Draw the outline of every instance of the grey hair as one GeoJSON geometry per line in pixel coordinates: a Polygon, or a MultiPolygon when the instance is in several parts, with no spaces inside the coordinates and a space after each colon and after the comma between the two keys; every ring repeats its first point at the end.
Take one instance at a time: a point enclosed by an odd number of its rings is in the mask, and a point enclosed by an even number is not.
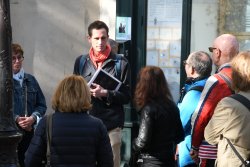
{"type": "Polygon", "coordinates": [[[208,53],[203,51],[196,51],[198,52],[194,52],[190,55],[191,57],[189,59],[189,63],[196,71],[201,77],[206,77],[210,76],[212,69],[212,60],[208,53]]]}

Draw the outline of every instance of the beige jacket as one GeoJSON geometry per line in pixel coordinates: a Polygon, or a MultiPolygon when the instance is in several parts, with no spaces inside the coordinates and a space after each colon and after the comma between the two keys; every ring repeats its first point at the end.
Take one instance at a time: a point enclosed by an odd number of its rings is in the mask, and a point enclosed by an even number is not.
{"type": "MultiPolygon", "coordinates": [[[[210,121],[205,129],[205,138],[207,142],[213,145],[218,145],[218,151],[217,158],[215,166],[222,167],[238,167],[243,166],[239,159],[228,144],[226,138],[220,138],[221,134],[225,137],[229,139],[244,159],[250,160],[250,111],[243,105],[239,102],[229,97],[224,97],[218,104],[210,121]]],[[[240,92],[240,94],[246,97],[250,100],[250,91],[246,92],[240,92]]]]}

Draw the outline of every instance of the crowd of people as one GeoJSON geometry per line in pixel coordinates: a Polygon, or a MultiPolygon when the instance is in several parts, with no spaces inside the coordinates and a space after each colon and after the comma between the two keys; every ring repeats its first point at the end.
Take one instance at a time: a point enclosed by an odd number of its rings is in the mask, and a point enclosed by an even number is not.
{"type": "Polygon", "coordinates": [[[95,166],[106,167],[120,167],[121,156],[122,130],[125,118],[123,105],[132,101],[140,118],[138,135],[133,141],[131,155],[137,155],[133,159],[132,166],[149,167],[232,167],[243,166],[249,164],[250,156],[249,124],[250,118],[249,108],[234,95],[250,100],[250,51],[239,52],[239,44],[235,36],[228,34],[223,34],[217,37],[209,49],[211,56],[205,51],[192,52],[183,63],[187,78],[185,84],[181,90],[179,102],[174,102],[165,75],[160,67],[152,66],[145,66],[139,72],[132,100],[130,85],[130,66],[128,60],[118,53],[118,44],[109,39],[109,27],[103,22],[98,20],[91,23],[88,28],[88,40],[91,45],[89,52],[76,58],[72,75],[67,76],[60,81],[51,99],[53,112],[45,115],[47,107],[44,95],[35,77],[25,72],[22,66],[24,58],[24,52],[20,44],[12,44],[12,66],[14,85],[13,101],[15,121],[23,135],[17,149],[20,167],[37,167],[47,165],[65,167],[95,166]],[[112,88],[111,82],[93,82],[90,86],[88,83],[99,68],[107,72],[104,77],[115,78],[122,83],[118,89],[112,88]],[[216,73],[211,75],[213,63],[216,67],[216,73]],[[237,154],[233,148],[237,150],[237,154]]]}

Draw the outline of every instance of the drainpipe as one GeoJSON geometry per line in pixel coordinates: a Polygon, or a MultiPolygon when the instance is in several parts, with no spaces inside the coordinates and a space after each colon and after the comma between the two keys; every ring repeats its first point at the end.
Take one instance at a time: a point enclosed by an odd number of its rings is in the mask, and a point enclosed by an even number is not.
{"type": "Polygon", "coordinates": [[[16,149],[19,142],[22,136],[22,134],[18,132],[18,129],[13,118],[12,96],[13,92],[12,66],[12,55],[11,50],[12,34],[10,18],[10,5],[9,0],[0,0],[0,167],[19,167],[16,149]]]}

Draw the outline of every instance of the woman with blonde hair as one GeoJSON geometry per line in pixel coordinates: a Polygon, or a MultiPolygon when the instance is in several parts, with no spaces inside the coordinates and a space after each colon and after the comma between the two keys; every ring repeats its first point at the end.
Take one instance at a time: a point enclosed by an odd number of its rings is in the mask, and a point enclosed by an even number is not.
{"type": "Polygon", "coordinates": [[[250,135],[249,131],[250,127],[250,112],[248,108],[241,102],[232,97],[240,96],[250,103],[250,64],[250,51],[245,51],[240,53],[235,57],[233,59],[231,63],[232,69],[232,88],[235,90],[236,94],[229,97],[223,98],[218,104],[210,121],[205,129],[205,138],[207,142],[213,145],[218,145],[218,150],[216,164],[215,166],[222,167],[237,167],[244,166],[242,162],[233,150],[229,143],[230,141],[232,144],[239,153],[243,160],[250,160],[250,135]]]}
{"type": "MultiPolygon", "coordinates": [[[[51,165],[54,167],[58,166],[62,167],[66,166],[75,167],[84,166],[93,167],[97,166],[108,167],[113,167],[113,157],[110,143],[106,128],[100,119],[93,117],[88,114],[88,110],[92,107],[91,102],[91,97],[89,88],[86,83],[86,82],[81,76],[71,75],[62,80],[57,87],[52,99],[52,107],[55,111],[52,117],[52,125],[51,154],[51,165]]],[[[46,117],[41,120],[38,126],[30,145],[26,153],[25,163],[27,167],[42,166],[41,162],[46,155],[47,142],[46,135],[46,117]]]]}

